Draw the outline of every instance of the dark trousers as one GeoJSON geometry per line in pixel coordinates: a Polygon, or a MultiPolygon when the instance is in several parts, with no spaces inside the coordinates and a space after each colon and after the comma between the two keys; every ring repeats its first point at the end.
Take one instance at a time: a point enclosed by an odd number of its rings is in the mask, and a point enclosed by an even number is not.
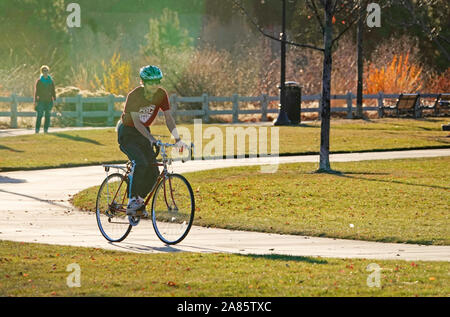
{"type": "Polygon", "coordinates": [[[53,102],[40,102],[40,100],[37,104],[36,109],[37,113],[35,129],[36,132],[39,132],[41,125],[42,117],[44,116],[45,117],[44,124],[44,132],[48,132],[48,129],[50,125],[50,120],[51,110],[53,106],[53,102]]]}
{"type": "Polygon", "coordinates": [[[156,156],[151,145],[149,140],[142,135],[137,129],[119,124],[118,129],[118,141],[120,149],[123,152],[128,156],[129,160],[133,162],[134,166],[134,171],[131,178],[129,196],[130,198],[138,195],[144,199],[149,194],[153,187],[159,174],[158,166],[152,165],[156,163],[156,156]]]}

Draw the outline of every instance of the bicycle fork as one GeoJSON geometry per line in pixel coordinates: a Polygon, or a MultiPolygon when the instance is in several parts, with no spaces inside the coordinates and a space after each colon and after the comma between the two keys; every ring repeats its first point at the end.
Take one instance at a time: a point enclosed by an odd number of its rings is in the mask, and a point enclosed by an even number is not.
{"type": "Polygon", "coordinates": [[[168,177],[167,177],[169,185],[168,185],[170,192],[170,197],[168,198],[171,198],[173,205],[173,207],[171,206],[169,201],[168,200],[166,186],[166,182],[165,178],[163,181],[164,191],[165,204],[166,202],[167,208],[171,211],[178,211],[178,208],[175,201],[173,194],[173,190],[170,176],[168,177]]]}

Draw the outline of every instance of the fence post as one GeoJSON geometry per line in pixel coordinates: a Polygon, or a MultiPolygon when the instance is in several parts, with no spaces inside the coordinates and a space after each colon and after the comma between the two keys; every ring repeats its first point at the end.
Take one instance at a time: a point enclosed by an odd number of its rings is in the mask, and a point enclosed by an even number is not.
{"type": "Polygon", "coordinates": [[[233,109],[233,117],[232,122],[235,123],[239,122],[239,105],[238,94],[234,94],[232,97],[233,109]]]}
{"type": "Polygon", "coordinates": [[[114,116],[114,98],[115,98],[113,94],[110,94],[108,97],[108,114],[107,125],[109,126],[113,126],[114,116]]]}
{"type": "Polygon", "coordinates": [[[82,97],[79,93],[76,98],[77,98],[76,103],[76,126],[78,127],[82,127],[83,125],[83,110],[82,101],[82,97]]]}
{"type": "Polygon", "coordinates": [[[12,101],[11,106],[11,115],[10,124],[11,128],[16,128],[18,127],[17,114],[18,107],[17,100],[17,96],[14,94],[12,94],[11,97],[12,101]]]}
{"type": "Polygon", "coordinates": [[[261,109],[262,113],[261,120],[263,122],[267,121],[267,117],[268,103],[268,95],[266,94],[262,94],[261,97],[261,109]]]}
{"type": "Polygon", "coordinates": [[[202,96],[202,109],[204,112],[203,118],[203,122],[208,123],[210,122],[209,102],[208,94],[204,93],[202,96]]]}
{"type": "Polygon", "coordinates": [[[349,92],[347,94],[347,119],[351,119],[353,118],[352,107],[352,94],[353,93],[349,92]]]}
{"type": "Polygon", "coordinates": [[[378,97],[378,113],[380,118],[382,118],[384,114],[383,107],[384,107],[383,98],[383,92],[379,92],[378,97]]]}
{"type": "Polygon", "coordinates": [[[414,105],[414,118],[418,118],[422,117],[422,113],[420,105],[420,92],[418,92],[418,94],[419,96],[414,105]]]}
{"type": "Polygon", "coordinates": [[[176,121],[178,121],[177,108],[177,96],[174,92],[169,98],[169,101],[171,110],[171,114],[172,114],[176,121]]]}

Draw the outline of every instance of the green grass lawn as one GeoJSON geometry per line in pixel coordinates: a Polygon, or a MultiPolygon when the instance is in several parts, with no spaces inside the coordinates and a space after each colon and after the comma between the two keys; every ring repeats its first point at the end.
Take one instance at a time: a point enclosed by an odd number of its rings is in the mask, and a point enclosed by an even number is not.
{"type": "MultiPolygon", "coordinates": [[[[280,165],[277,172],[272,174],[262,174],[258,166],[221,169],[184,174],[193,186],[196,202],[196,215],[194,225],[276,233],[377,241],[443,245],[450,245],[450,176],[448,168],[450,164],[450,156],[436,158],[370,161],[337,163],[331,165],[342,174],[331,174],[313,173],[317,165],[304,163],[280,165]]],[[[98,187],[93,187],[78,193],[73,199],[74,205],[81,209],[94,211],[98,187]]]]}
{"type": "Polygon", "coordinates": [[[450,296],[449,262],[424,262],[353,259],[336,259],[271,255],[263,256],[249,255],[182,253],[138,254],[77,247],[57,246],[0,241],[0,296],[131,296],[136,297],[141,296],[160,297],[173,296],[194,297],[199,296],[232,297],[341,296],[450,296]],[[69,276],[74,271],[67,271],[67,267],[74,262],[80,267],[80,287],[68,287],[67,279],[75,283],[69,276]],[[374,272],[367,269],[372,262],[381,268],[379,287],[375,286],[369,287],[367,281],[374,272]]]}
{"type": "MultiPolygon", "coordinates": [[[[57,132],[48,134],[30,135],[0,138],[0,171],[61,167],[99,164],[109,162],[123,162],[128,158],[118,149],[116,132],[111,129],[98,130],[57,132]]],[[[368,121],[358,120],[332,120],[331,139],[331,152],[348,152],[427,148],[450,147],[450,139],[447,132],[441,131],[441,126],[447,120],[434,118],[421,120],[405,119],[380,119],[368,121]]],[[[318,153],[320,144],[320,122],[312,122],[299,127],[279,127],[279,149],[280,155],[318,153]]],[[[225,133],[227,128],[236,128],[236,126],[203,124],[203,134],[210,128],[218,127],[223,135],[221,139],[223,143],[222,154],[226,156],[226,149],[233,147],[226,142],[225,133]]],[[[153,135],[169,142],[169,133],[165,125],[157,125],[152,127],[153,135]]],[[[194,139],[194,126],[190,124],[180,126],[189,129],[192,139],[194,139]]],[[[203,137],[202,142],[204,148],[213,140],[203,137]]],[[[270,132],[268,132],[268,149],[270,152],[270,132]]],[[[245,151],[249,152],[247,145],[245,151]]]]}

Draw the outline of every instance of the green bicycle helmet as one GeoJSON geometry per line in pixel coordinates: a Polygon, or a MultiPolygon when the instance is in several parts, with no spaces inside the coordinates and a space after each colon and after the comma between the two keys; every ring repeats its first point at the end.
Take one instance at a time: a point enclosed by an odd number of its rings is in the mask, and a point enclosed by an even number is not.
{"type": "Polygon", "coordinates": [[[143,82],[151,81],[154,82],[158,82],[163,78],[163,74],[161,70],[156,66],[152,65],[148,65],[143,67],[140,69],[140,78],[141,78],[143,82]]]}

